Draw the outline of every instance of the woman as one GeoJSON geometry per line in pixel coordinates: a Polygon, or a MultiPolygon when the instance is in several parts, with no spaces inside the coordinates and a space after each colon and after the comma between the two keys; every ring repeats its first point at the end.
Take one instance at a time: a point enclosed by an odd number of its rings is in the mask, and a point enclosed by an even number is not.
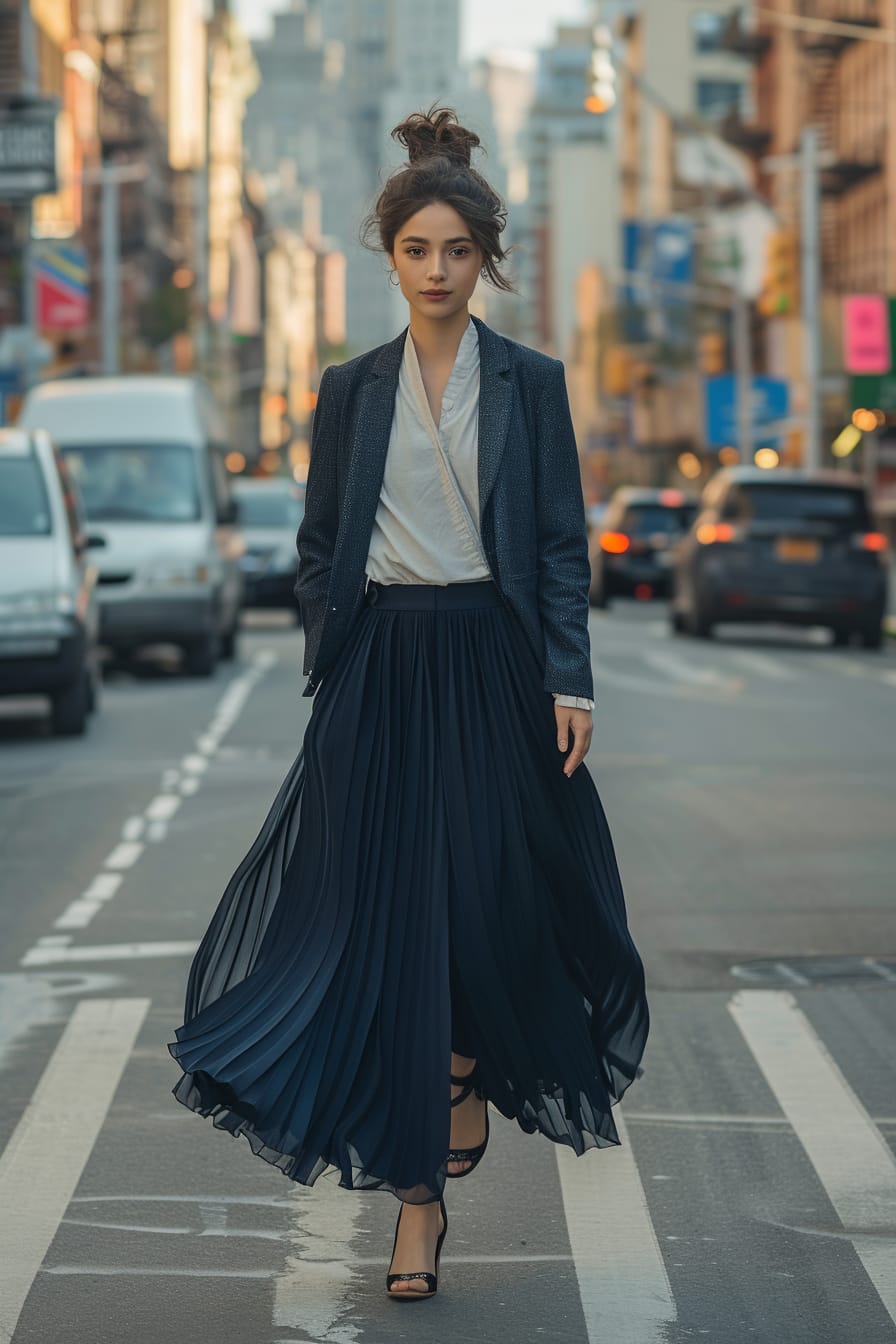
{"type": "Polygon", "coordinates": [[[229,884],[190,970],[184,1025],[169,1048],[185,1072],[173,1092],[179,1101],[236,1135],[294,1180],[310,1185],[331,1164],[349,1189],[388,1189],[402,1201],[386,1288],[396,1302],[433,1296],[447,1223],[443,1183],[472,1173],[489,1142],[487,1102],[522,1127],[583,1151],[619,1142],[610,1109],[637,1073],[649,1025],[641,964],[628,931],[613,845],[597,792],[582,762],[591,741],[592,680],[587,623],[589,572],[581,483],[561,364],[499,336],[467,310],[480,275],[503,290],[502,202],[469,163],[477,139],[447,109],[431,110],[395,128],[411,162],[386,182],[373,218],[410,312],[409,328],[393,342],[323,374],[314,426],[296,586],[305,629],[305,695],[315,695],[302,749],[249,853],[229,884]]]}

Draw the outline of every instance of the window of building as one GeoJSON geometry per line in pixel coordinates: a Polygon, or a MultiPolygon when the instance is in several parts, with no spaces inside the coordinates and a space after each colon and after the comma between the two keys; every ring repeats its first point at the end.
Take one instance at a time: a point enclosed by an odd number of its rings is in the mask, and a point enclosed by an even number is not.
{"type": "Polygon", "coordinates": [[[739,110],[741,104],[742,86],[738,81],[717,79],[701,79],[696,81],[695,90],[695,105],[698,115],[711,119],[722,119],[730,112],[739,110]]]}
{"type": "Polygon", "coordinates": [[[722,50],[722,37],[726,22],[726,14],[709,11],[701,11],[692,15],[691,23],[694,48],[697,53],[714,53],[722,50]]]}

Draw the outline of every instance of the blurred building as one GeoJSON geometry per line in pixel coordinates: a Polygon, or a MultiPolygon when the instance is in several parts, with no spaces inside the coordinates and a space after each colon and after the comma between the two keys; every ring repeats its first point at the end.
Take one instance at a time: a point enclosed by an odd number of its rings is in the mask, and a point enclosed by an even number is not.
{"type": "MultiPolygon", "coordinates": [[[[801,245],[801,182],[798,161],[785,168],[786,155],[797,155],[803,126],[816,126],[819,140],[821,301],[824,447],[832,442],[852,413],[851,382],[843,372],[841,317],[843,295],[850,293],[896,295],[896,237],[892,225],[896,199],[896,59],[893,44],[878,37],[896,30],[896,0],[819,0],[811,7],[811,24],[800,26],[806,8],[794,0],[779,0],[771,7],[748,6],[726,26],[727,45],[749,60],[753,70],[753,107],[742,126],[727,128],[754,157],[757,185],[773,204],[781,226],[768,267],[788,269],[780,290],[761,314],[760,351],[767,369],[800,385],[803,377],[799,300],[799,256],[801,245]],[[778,158],[779,171],[770,171],[763,160],[778,158]]],[[[864,448],[875,448],[877,461],[864,464],[879,493],[878,505],[896,513],[896,377],[880,379],[874,392],[891,422],[881,435],[866,437],[864,448]]],[[[794,453],[801,452],[801,435],[792,435],[794,453]]]]}

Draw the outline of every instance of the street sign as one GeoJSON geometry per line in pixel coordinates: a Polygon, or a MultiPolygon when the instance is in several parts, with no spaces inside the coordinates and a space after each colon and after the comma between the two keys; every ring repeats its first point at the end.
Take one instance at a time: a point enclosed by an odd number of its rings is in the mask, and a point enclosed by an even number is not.
{"type": "Polygon", "coordinates": [[[79,245],[68,243],[44,243],[36,250],[34,264],[37,303],[38,327],[44,331],[67,331],[83,329],[87,325],[89,316],[89,299],[87,257],[85,249],[79,245]]]}
{"type": "Polygon", "coordinates": [[[625,286],[621,299],[626,315],[624,320],[625,338],[628,343],[641,343],[656,337],[676,343],[689,337],[682,313],[692,300],[686,287],[693,282],[693,222],[687,218],[671,217],[658,220],[627,220],[623,222],[623,266],[626,271],[639,273],[644,279],[625,286]],[[681,297],[675,295],[674,284],[682,285],[681,297]]]}
{"type": "Polygon", "coordinates": [[[14,105],[0,106],[0,199],[24,200],[57,191],[56,132],[57,102],[51,99],[34,99],[29,101],[21,100],[14,105]]]}
{"type": "MultiPolygon", "coordinates": [[[[782,430],[782,422],[786,421],[789,413],[790,387],[787,381],[756,375],[752,381],[751,409],[753,443],[757,446],[777,446],[782,430]]],[[[738,446],[737,417],[737,379],[731,374],[705,378],[705,438],[708,446],[715,448],[731,445],[738,446]]]]}
{"type": "Polygon", "coordinates": [[[867,372],[854,374],[851,380],[852,408],[880,409],[889,413],[896,412],[896,368],[892,367],[893,354],[896,350],[896,298],[883,298],[888,314],[888,348],[890,359],[886,368],[878,373],[867,372]]]}

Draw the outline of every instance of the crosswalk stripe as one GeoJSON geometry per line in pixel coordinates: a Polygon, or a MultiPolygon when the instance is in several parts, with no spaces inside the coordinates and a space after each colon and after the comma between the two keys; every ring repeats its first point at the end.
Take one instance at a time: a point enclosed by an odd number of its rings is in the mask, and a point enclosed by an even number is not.
{"type": "Polygon", "coordinates": [[[896,1260],[885,1236],[896,1224],[896,1162],[883,1137],[788,991],[748,990],[735,995],[728,1007],[776,1098],[795,1131],[887,1312],[896,1321],[896,1260]]]}
{"type": "Polygon", "coordinates": [[[667,1327],[676,1320],[676,1306],[620,1108],[613,1111],[622,1146],[577,1157],[569,1147],[558,1145],[555,1149],[569,1238],[578,1281],[589,1344],[660,1344],[667,1339],[667,1327]]]}
{"type": "Polygon", "coordinates": [[[5,1212],[0,1224],[0,1339],[12,1339],[25,1300],[89,1158],[149,1005],[150,999],[87,999],[78,1004],[0,1160],[0,1208],[5,1212]]]}

